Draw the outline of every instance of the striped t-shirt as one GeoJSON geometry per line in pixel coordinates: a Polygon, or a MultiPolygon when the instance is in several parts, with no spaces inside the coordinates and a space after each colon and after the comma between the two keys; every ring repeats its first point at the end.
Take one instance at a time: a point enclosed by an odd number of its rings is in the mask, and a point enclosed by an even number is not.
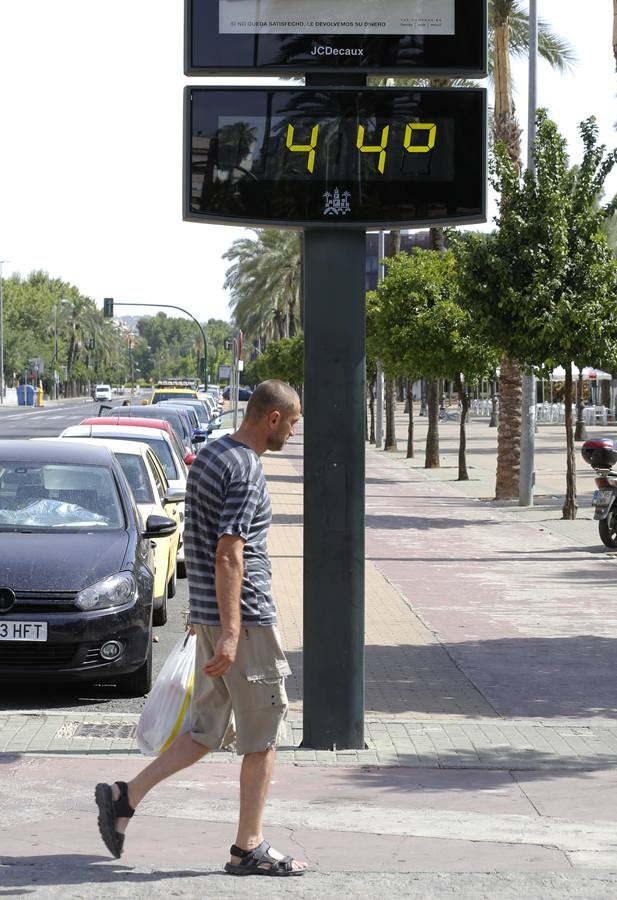
{"type": "Polygon", "coordinates": [[[198,453],[189,471],[186,496],[184,540],[189,589],[191,623],[214,625],[220,624],[215,585],[215,559],[218,540],[224,535],[238,535],[244,539],[244,571],[241,598],[242,623],[246,625],[276,625],[276,611],[272,597],[270,560],[267,551],[267,533],[272,517],[271,505],[260,458],[252,449],[227,435],[210,443],[198,453]]]}

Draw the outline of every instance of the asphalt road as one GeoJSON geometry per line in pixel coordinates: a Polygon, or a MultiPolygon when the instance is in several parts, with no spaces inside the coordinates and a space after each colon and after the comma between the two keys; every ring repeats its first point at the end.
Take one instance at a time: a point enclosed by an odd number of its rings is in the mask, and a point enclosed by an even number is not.
{"type": "MultiPolygon", "coordinates": [[[[0,687],[0,712],[7,710],[94,711],[109,713],[139,713],[145,703],[145,698],[131,698],[117,696],[114,685],[31,685],[5,684],[0,687]]],[[[14,439],[38,437],[55,437],[66,427],[79,423],[83,418],[98,414],[99,402],[74,402],[41,409],[0,407],[0,439],[14,439]]],[[[168,623],[164,626],[154,628],[153,665],[155,677],[174,644],[184,632],[184,613],[188,606],[188,592],[186,580],[178,580],[176,597],[168,603],[168,623]]]]}

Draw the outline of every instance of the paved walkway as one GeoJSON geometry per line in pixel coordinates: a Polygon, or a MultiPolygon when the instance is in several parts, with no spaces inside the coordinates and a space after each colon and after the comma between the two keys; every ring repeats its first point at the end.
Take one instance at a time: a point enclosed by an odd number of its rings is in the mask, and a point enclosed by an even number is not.
{"type": "MultiPolygon", "coordinates": [[[[539,490],[548,501],[530,511],[491,502],[494,431],[483,421],[470,426],[471,482],[458,485],[451,467],[456,441],[442,425],[443,469],[427,472],[418,459],[367,450],[366,682],[367,750],[331,753],[301,749],[302,435],[281,452],[264,460],[275,513],[270,544],[282,629],[294,674],[288,685],[291,703],[289,744],[281,750],[267,813],[269,838],[308,857],[319,873],[293,883],[297,896],[387,896],[410,896],[412,882],[414,896],[511,896],[523,889],[532,897],[614,897],[617,885],[617,658],[614,555],[602,548],[588,510],[573,524],[559,519],[561,431],[542,432],[539,441],[539,490]],[[442,878],[453,873],[499,873],[487,881],[442,878]],[[352,872],[389,872],[382,882],[352,872]],[[421,873],[441,873],[442,880],[425,880],[421,873]]],[[[236,815],[237,763],[231,755],[217,754],[153,792],[132,824],[124,864],[104,863],[92,816],[91,784],[99,778],[129,777],[142,763],[133,740],[135,716],[18,713],[0,715],[0,883],[19,885],[29,865],[51,872],[41,895],[53,896],[61,883],[67,896],[103,896],[83,888],[88,873],[95,885],[127,878],[136,896],[158,896],[172,884],[186,896],[200,896],[199,875],[221,864],[236,815]],[[185,881],[177,884],[178,866],[187,871],[185,881]]],[[[258,896],[245,887],[224,883],[227,896],[258,896]]],[[[406,420],[399,415],[401,448],[406,420]]]]}

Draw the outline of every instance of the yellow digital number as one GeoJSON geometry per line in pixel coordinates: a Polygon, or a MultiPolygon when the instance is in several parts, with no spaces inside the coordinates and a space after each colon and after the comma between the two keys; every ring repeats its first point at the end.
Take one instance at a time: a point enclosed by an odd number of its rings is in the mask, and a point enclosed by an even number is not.
{"type": "Polygon", "coordinates": [[[408,123],[406,126],[404,140],[404,149],[411,153],[424,153],[428,152],[434,148],[436,141],[437,125],[432,123],[408,123]],[[427,144],[419,145],[412,144],[413,139],[413,135],[415,131],[428,131],[427,144]]]}
{"type": "Polygon", "coordinates": [[[379,153],[378,170],[382,175],[384,171],[386,159],[386,152],[389,136],[390,126],[385,126],[382,131],[381,141],[380,145],[364,145],[365,128],[359,124],[357,138],[357,149],[364,153],[379,153]]]}
{"type": "Polygon", "coordinates": [[[298,144],[294,144],[295,127],[288,123],[286,145],[287,149],[293,152],[303,152],[308,154],[307,161],[307,171],[312,174],[314,169],[315,157],[315,151],[317,146],[319,131],[319,124],[314,125],[311,132],[310,144],[306,145],[298,144]]]}

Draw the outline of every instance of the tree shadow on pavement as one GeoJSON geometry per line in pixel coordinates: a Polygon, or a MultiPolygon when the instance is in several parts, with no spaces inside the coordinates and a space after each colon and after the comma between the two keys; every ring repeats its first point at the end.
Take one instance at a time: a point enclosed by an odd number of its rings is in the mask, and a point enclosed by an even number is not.
{"type": "Polygon", "coordinates": [[[447,516],[440,518],[430,518],[408,515],[377,515],[369,513],[366,517],[366,528],[396,530],[412,530],[422,531],[452,529],[467,527],[480,527],[495,526],[495,519],[457,519],[447,516]]]}
{"type": "MultiPolygon", "coordinates": [[[[407,645],[369,645],[365,648],[366,694],[365,709],[379,715],[453,716],[538,717],[545,719],[558,717],[617,720],[617,639],[590,635],[467,641],[453,644],[407,645]]],[[[302,653],[291,652],[287,655],[294,674],[288,681],[288,692],[291,702],[302,698],[302,653]]]]}
{"type": "MultiPolygon", "coordinates": [[[[0,855],[0,865],[3,869],[0,879],[0,888],[13,887],[23,887],[33,889],[37,892],[45,886],[111,884],[118,882],[137,885],[164,881],[170,879],[201,878],[205,876],[216,876],[229,877],[222,871],[197,870],[147,871],[137,871],[133,868],[116,862],[110,862],[108,857],[76,854],[61,854],[12,857],[0,855]]],[[[95,896],[94,892],[88,891],[88,896],[95,896]]]]}

